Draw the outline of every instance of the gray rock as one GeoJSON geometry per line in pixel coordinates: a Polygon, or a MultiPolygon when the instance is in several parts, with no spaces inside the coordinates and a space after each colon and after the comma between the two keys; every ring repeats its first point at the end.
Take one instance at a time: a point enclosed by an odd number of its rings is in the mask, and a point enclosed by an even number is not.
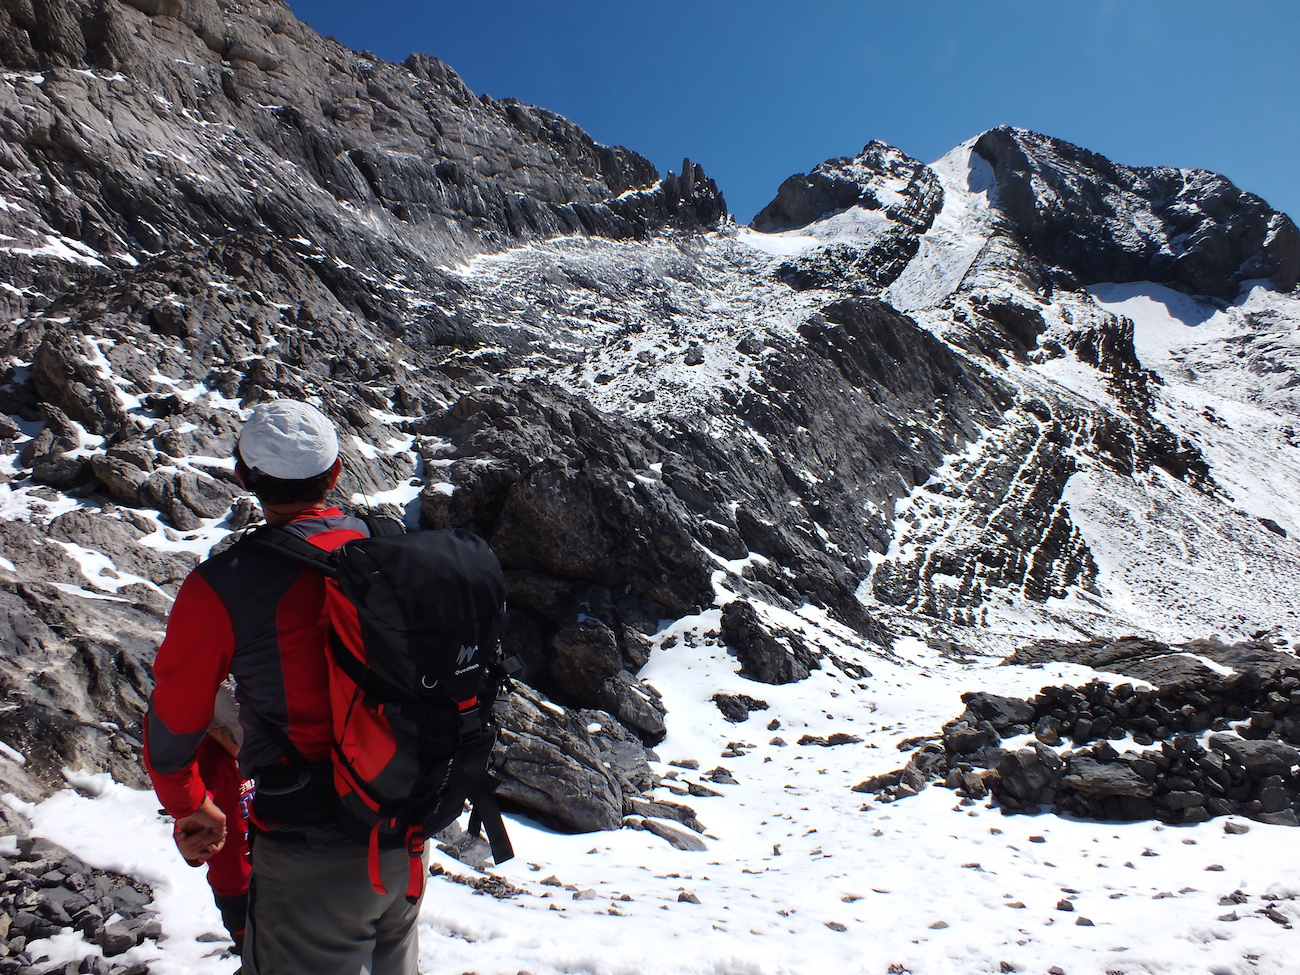
{"type": "MultiPolygon", "coordinates": [[[[625,824],[650,832],[660,837],[677,849],[692,852],[701,852],[707,850],[707,843],[697,835],[656,819],[639,819],[635,817],[629,817],[625,824]]],[[[700,903],[695,896],[683,894],[677,899],[700,903]]]]}
{"type": "Polygon", "coordinates": [[[741,661],[741,673],[757,681],[770,684],[785,684],[804,679],[819,664],[792,632],[774,636],[762,623],[752,605],[745,600],[736,600],[724,606],[721,624],[722,639],[741,661]]]}
{"type": "Polygon", "coordinates": [[[1244,739],[1230,734],[1213,734],[1208,741],[1210,747],[1230,758],[1246,768],[1252,774],[1263,776],[1287,774],[1300,762],[1300,750],[1284,743],[1269,739],[1256,740],[1244,739]]]}
{"type": "Polygon", "coordinates": [[[1041,804],[1053,802],[1065,771],[1065,764],[1055,752],[1041,745],[1037,745],[1031,749],[1021,749],[1004,753],[996,768],[997,778],[995,797],[1009,799],[1015,808],[1031,808],[1041,804]]]}
{"type": "Polygon", "coordinates": [[[116,923],[107,925],[96,935],[95,941],[103,950],[106,957],[113,957],[125,953],[137,944],[136,936],[125,924],[116,923]]]}
{"type": "Polygon", "coordinates": [[[588,728],[588,722],[581,713],[570,712],[544,701],[527,687],[521,687],[497,704],[497,714],[501,724],[500,753],[496,762],[501,784],[497,793],[502,799],[520,806],[538,818],[566,830],[577,832],[617,828],[622,818],[622,789],[616,775],[607,768],[588,728]]]}
{"type": "Polygon", "coordinates": [[[637,733],[646,744],[653,745],[661,742],[667,733],[666,720],[666,710],[659,692],[648,684],[626,671],[622,671],[604,680],[597,697],[597,705],[612,714],[624,725],[637,733]]]}
{"type": "Polygon", "coordinates": [[[1255,818],[1262,823],[1295,827],[1300,825],[1300,816],[1292,809],[1284,809],[1276,812],[1265,812],[1258,814],[1255,818]]]}
{"type": "Polygon", "coordinates": [[[1297,801],[1296,791],[1288,785],[1283,776],[1274,774],[1267,777],[1260,786],[1258,797],[1265,813],[1276,813],[1288,808],[1297,801]]]}

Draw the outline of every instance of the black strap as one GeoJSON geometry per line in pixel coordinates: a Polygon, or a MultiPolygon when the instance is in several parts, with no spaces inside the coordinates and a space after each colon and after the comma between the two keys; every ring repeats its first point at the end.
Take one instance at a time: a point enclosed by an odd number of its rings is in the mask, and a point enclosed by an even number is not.
{"type": "Polygon", "coordinates": [[[392,537],[406,534],[406,528],[403,522],[391,517],[366,514],[358,516],[369,529],[371,537],[392,537]]]}
{"type": "Polygon", "coordinates": [[[494,784],[488,776],[486,790],[481,790],[476,786],[470,794],[472,807],[468,828],[469,834],[477,836],[480,832],[480,827],[485,830],[492,850],[494,863],[499,865],[513,858],[514,853],[494,791],[494,784]]]}
{"type": "MultiPolygon", "coordinates": [[[[512,858],[514,853],[495,794],[497,783],[488,766],[488,754],[484,753],[476,758],[469,758],[462,749],[461,755],[466,795],[471,803],[471,813],[467,831],[474,836],[480,835],[480,828],[485,830],[491,847],[494,862],[499,865],[512,858]]],[[[488,741],[496,741],[494,731],[488,741]]]]}
{"type": "Polygon", "coordinates": [[[263,525],[245,538],[247,543],[263,550],[277,554],[314,571],[330,577],[338,577],[339,571],[332,555],[292,532],[281,526],[263,525]]]}
{"type": "Polygon", "coordinates": [[[336,629],[331,626],[329,635],[330,647],[334,661],[344,673],[348,677],[361,689],[367,700],[396,704],[416,700],[416,695],[377,675],[360,660],[346,645],[336,629]]]}

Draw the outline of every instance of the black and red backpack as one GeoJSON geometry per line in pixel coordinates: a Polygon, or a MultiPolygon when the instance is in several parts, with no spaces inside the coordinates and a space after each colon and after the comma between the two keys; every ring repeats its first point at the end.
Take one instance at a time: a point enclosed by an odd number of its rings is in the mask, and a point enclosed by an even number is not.
{"type": "Polygon", "coordinates": [[[513,855],[495,795],[496,783],[488,768],[497,732],[491,709],[511,670],[500,649],[505,607],[504,575],[498,560],[484,540],[465,530],[405,532],[399,521],[367,518],[372,537],[350,540],[329,553],[285,529],[265,525],[249,535],[246,541],[325,575],[331,624],[330,689],[333,725],[332,774],[340,823],[346,829],[368,832],[371,885],[385,893],[379,874],[379,847],[401,841],[411,858],[411,881],[406,896],[414,903],[423,888],[422,855],[426,838],[450,825],[471,802],[470,832],[485,829],[497,864],[513,855]]]}

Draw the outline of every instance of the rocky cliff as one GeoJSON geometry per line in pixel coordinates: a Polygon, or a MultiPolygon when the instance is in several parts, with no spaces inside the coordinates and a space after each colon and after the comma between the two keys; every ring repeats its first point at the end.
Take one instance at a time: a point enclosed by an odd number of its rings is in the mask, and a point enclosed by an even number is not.
{"type": "Polygon", "coordinates": [[[1211,173],[1127,168],[1039,134],[998,128],[928,166],[878,142],[786,181],[750,229],[734,225],[718,187],[690,161],[663,177],[632,150],[599,146],[573,123],[534,106],[473,96],[450,67],[422,54],[393,65],[316,36],[276,0],[8,0],[0,6],[0,314],[5,373],[0,391],[0,598],[10,625],[0,630],[0,786],[30,800],[60,785],[64,766],[103,770],[138,785],[140,720],[152,654],[178,581],[212,545],[256,517],[228,459],[242,414],[268,396],[316,400],[341,426],[346,465],[340,501],[399,510],[412,524],[469,527],[489,539],[508,570],[511,645],[526,662],[525,687],[507,704],[502,768],[509,800],[564,829],[595,829],[666,818],[696,828],[690,809],[645,806],[658,783],[646,756],[673,719],[643,668],[665,645],[666,623],[726,605],[732,613],[708,639],[732,647],[745,674],[780,683],[824,667],[862,678],[899,635],[920,636],[957,654],[1009,652],[1033,634],[1091,636],[1145,629],[1164,640],[1222,633],[1300,638],[1300,604],[1286,588],[1300,566],[1300,512],[1250,458],[1271,452],[1284,472],[1300,464],[1293,400],[1300,238],[1291,220],[1211,173]],[[1123,309],[1154,286],[1179,341],[1156,350],[1123,309]],[[1228,594],[1179,583],[1209,577],[1227,559],[1249,583],[1228,594]],[[803,627],[817,626],[858,648],[853,660],[803,627]]]}

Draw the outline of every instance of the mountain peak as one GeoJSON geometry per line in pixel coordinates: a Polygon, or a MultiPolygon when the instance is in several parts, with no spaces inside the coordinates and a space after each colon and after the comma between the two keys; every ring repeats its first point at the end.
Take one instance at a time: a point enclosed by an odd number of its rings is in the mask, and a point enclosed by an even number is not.
{"type": "Polygon", "coordinates": [[[972,151],[992,167],[997,185],[996,206],[1010,218],[1028,252],[1046,268],[1053,285],[1071,288],[1095,283],[1146,280],[1231,301],[1246,281],[1266,279],[1279,290],[1290,291],[1300,280],[1300,233],[1291,219],[1252,194],[1243,192],[1224,177],[1204,170],[1125,166],[1065,141],[1019,128],[1001,127],[985,132],[974,141],[972,151]]]}
{"type": "Polygon", "coordinates": [[[809,173],[793,175],[783,182],[775,198],[757,214],[751,224],[753,229],[763,233],[776,233],[800,228],[831,214],[858,206],[866,210],[885,210],[898,201],[900,195],[923,168],[923,164],[884,142],[872,140],[856,156],[831,159],[820,164],[809,173]]]}

